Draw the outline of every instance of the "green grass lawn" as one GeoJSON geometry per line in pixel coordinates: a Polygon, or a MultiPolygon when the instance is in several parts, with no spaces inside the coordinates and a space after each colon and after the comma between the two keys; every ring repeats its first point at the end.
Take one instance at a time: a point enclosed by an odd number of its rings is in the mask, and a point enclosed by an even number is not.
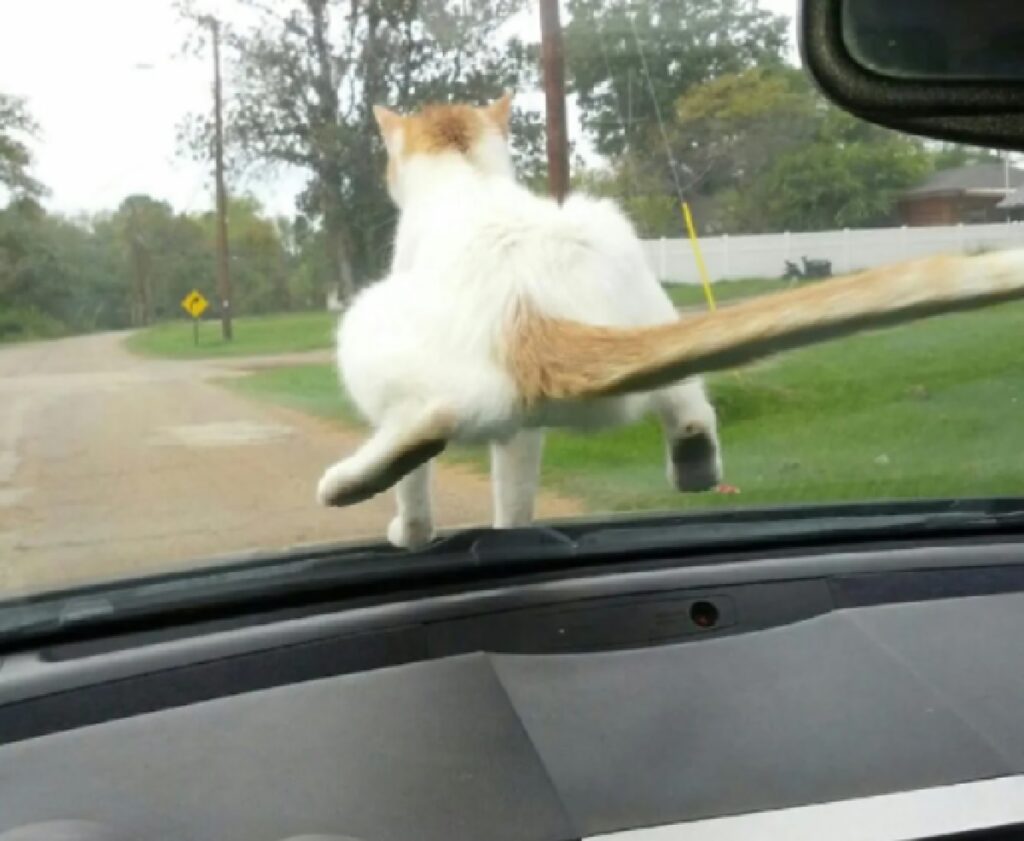
{"type": "MultiPolygon", "coordinates": [[[[793,284],[790,280],[751,278],[715,282],[711,286],[716,303],[723,303],[783,290],[789,288],[793,284]]],[[[664,287],[675,304],[679,307],[706,307],[706,299],[703,287],[698,285],[666,284],[664,287]]]]}
{"type": "Polygon", "coordinates": [[[275,315],[242,317],[233,320],[234,338],[230,343],[222,340],[220,321],[207,320],[200,323],[200,338],[198,347],[193,344],[193,326],[190,320],[183,319],[160,323],[135,333],[126,341],[129,350],[143,355],[176,358],[198,358],[267,355],[331,348],[337,315],[327,312],[305,312],[275,315]]]}
{"type": "MultiPolygon", "coordinates": [[[[991,310],[953,316],[794,352],[737,373],[718,374],[708,380],[721,420],[727,481],[741,488],[741,496],[683,496],[670,491],[665,480],[660,432],[653,422],[591,435],[551,433],[544,463],[545,486],[583,499],[594,511],[695,509],[715,505],[764,504],[893,498],[1024,494],[1024,303],[991,310]]],[[[334,371],[326,364],[262,371],[229,383],[249,395],[353,424],[355,415],[343,398],[334,371]]],[[[463,449],[445,457],[484,465],[484,452],[463,449]]]]}
{"type": "Polygon", "coordinates": [[[0,344],[44,340],[62,337],[69,334],[68,327],[52,317],[33,309],[20,307],[10,308],[0,302],[0,344]]]}
{"type": "Polygon", "coordinates": [[[220,384],[245,395],[273,402],[314,415],[334,419],[349,425],[362,425],[358,415],[340,385],[336,369],[332,364],[302,364],[260,370],[246,375],[222,380],[220,384]]]}
{"type": "MultiPolygon", "coordinates": [[[[193,344],[193,328],[190,320],[184,319],[160,323],[135,333],[126,341],[129,350],[142,355],[184,359],[278,354],[331,348],[337,315],[325,312],[306,312],[277,315],[241,317],[234,320],[234,341],[226,342],[221,338],[220,323],[215,320],[204,320],[200,325],[200,339],[198,347],[193,344]]],[[[723,302],[786,288],[786,282],[752,279],[724,282],[715,286],[716,299],[723,302]]],[[[701,287],[671,286],[666,288],[678,306],[699,306],[705,303],[701,287]]]]}

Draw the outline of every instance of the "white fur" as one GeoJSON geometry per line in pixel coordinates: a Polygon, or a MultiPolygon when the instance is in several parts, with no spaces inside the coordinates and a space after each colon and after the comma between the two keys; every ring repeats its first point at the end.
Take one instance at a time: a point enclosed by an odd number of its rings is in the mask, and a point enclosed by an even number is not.
{"type": "MultiPolygon", "coordinates": [[[[546,404],[524,413],[514,385],[499,356],[499,342],[514,306],[525,298],[541,314],[599,325],[635,326],[657,324],[678,318],[672,303],[648,267],[631,224],[612,202],[574,195],[561,206],[514,183],[505,143],[494,131],[470,154],[417,155],[400,162],[391,191],[401,209],[393,274],[360,293],[344,316],[338,331],[338,364],[347,390],[369,423],[382,430],[426,406],[443,406],[457,418],[453,439],[494,444],[496,526],[526,525],[531,519],[540,459],[541,436],[520,431],[553,426],[588,428],[631,422],[653,410],[661,415],[669,443],[700,431],[715,441],[714,470],[718,475],[716,418],[699,381],[692,380],[657,393],[571,403],[546,404]]],[[[399,483],[399,514],[388,533],[395,544],[417,546],[433,536],[427,472],[423,467],[399,483]]],[[[358,454],[327,471],[319,489],[320,501],[328,501],[352,473],[343,466],[361,458],[358,454]]],[[[388,145],[393,156],[400,154],[400,139],[391,138],[388,145]]]]}
{"type": "Polygon", "coordinates": [[[528,526],[533,520],[535,498],[538,486],[543,446],[543,432],[539,429],[524,429],[506,442],[497,442],[491,446],[491,462],[494,508],[494,527],[499,528],[514,528],[528,526]]]}

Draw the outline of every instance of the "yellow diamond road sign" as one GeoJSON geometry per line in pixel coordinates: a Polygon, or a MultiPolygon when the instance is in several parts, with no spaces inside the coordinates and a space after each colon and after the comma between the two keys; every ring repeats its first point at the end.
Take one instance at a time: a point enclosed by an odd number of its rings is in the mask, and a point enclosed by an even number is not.
{"type": "Polygon", "coordinates": [[[197,290],[193,290],[182,300],[181,305],[193,318],[199,318],[208,307],[210,302],[197,290]]]}

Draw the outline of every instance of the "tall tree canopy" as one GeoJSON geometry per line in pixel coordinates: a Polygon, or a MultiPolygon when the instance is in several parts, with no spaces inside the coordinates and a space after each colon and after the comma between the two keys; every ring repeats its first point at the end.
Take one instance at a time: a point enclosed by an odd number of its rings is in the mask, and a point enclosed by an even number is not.
{"type": "MultiPolygon", "coordinates": [[[[527,46],[506,33],[506,25],[526,0],[428,0],[289,0],[271,5],[260,0],[236,0],[224,31],[228,68],[226,89],[228,139],[234,155],[242,164],[289,165],[306,169],[310,177],[302,202],[304,213],[321,222],[329,280],[348,296],[362,279],[380,270],[389,252],[394,215],[383,184],[383,151],[371,113],[374,104],[387,103],[402,110],[433,100],[484,101],[519,86],[534,66],[527,46]]],[[[541,132],[536,120],[519,113],[512,129],[520,157],[536,166],[541,132]]],[[[210,124],[206,117],[193,120],[188,134],[201,154],[209,150],[210,124]]],[[[196,2],[183,5],[184,13],[201,18],[196,2]]]]}
{"type": "MultiPolygon", "coordinates": [[[[23,334],[97,330],[142,325],[156,320],[185,317],[179,303],[194,287],[215,299],[214,213],[177,213],[169,204],[143,193],[126,197],[114,211],[71,218],[47,212],[32,198],[19,198],[0,210],[0,341],[23,334]]],[[[243,196],[231,200],[228,210],[232,239],[232,268],[236,281],[235,303],[239,315],[324,307],[324,289],[310,279],[311,269],[318,265],[311,252],[318,243],[301,222],[269,218],[254,199],[243,196]]]]}
{"type": "Polygon", "coordinates": [[[617,154],[660,143],[657,122],[659,115],[670,120],[676,100],[694,87],[717,77],[753,67],[781,65],[788,43],[788,19],[761,8],[758,0],[649,0],[640,4],[629,0],[568,0],[570,19],[565,31],[567,58],[572,87],[581,111],[583,123],[601,154],[617,154]]]}
{"type": "MultiPolygon", "coordinates": [[[[781,66],[719,76],[692,88],[676,100],[666,118],[666,140],[680,169],[684,197],[696,208],[700,227],[707,233],[751,233],[787,230],[800,231],[891,223],[898,194],[918,182],[947,155],[931,155],[922,141],[877,127],[842,112],[819,96],[800,69],[781,66]]],[[[644,236],[680,236],[682,232],[674,181],[667,168],[663,143],[617,155],[607,173],[590,179],[600,191],[620,198],[644,236]]]]}
{"type": "Polygon", "coordinates": [[[20,98],[0,93],[0,186],[6,189],[14,197],[38,197],[45,193],[44,186],[31,175],[32,156],[27,140],[38,133],[38,125],[32,117],[24,100],[20,98]]]}
{"type": "Polygon", "coordinates": [[[719,198],[708,222],[726,230],[751,233],[787,230],[804,231],[891,224],[899,193],[919,182],[935,164],[921,141],[859,120],[831,105],[816,92],[805,75],[794,67],[766,70],[757,69],[718,78],[689,92],[677,102],[672,141],[691,170],[702,174],[694,183],[694,195],[719,198]]]}

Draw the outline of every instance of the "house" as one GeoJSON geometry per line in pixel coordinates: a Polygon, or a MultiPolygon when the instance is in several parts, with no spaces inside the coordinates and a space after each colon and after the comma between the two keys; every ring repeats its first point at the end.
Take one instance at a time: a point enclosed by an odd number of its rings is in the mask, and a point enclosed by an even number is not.
{"type": "Polygon", "coordinates": [[[1024,187],[1020,187],[1005,198],[997,205],[997,209],[1003,212],[1009,220],[1016,221],[1020,221],[1024,220],[1024,187]]]}
{"type": "Polygon", "coordinates": [[[1008,218],[1007,211],[999,206],[1018,188],[1024,187],[1024,170],[998,162],[967,165],[937,172],[922,184],[904,193],[897,202],[902,224],[909,226],[955,225],[961,223],[986,223],[1004,221],[1008,218]]]}

